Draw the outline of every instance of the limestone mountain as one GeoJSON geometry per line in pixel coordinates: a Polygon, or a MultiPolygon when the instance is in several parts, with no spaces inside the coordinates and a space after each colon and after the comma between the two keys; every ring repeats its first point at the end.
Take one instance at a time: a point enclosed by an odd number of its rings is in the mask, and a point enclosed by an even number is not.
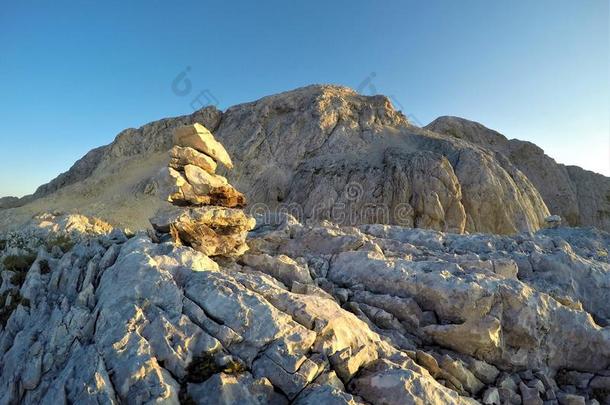
{"type": "Polygon", "coordinates": [[[22,203],[19,198],[15,197],[4,197],[0,198],[0,209],[4,209],[18,207],[16,206],[22,205],[22,203]]]}
{"type": "MultiPolygon", "coordinates": [[[[0,211],[0,227],[6,227],[27,221],[34,213],[50,209],[65,211],[77,210],[85,214],[98,216],[116,225],[141,228],[159,207],[160,169],[167,166],[167,152],[172,146],[172,130],[181,125],[199,123],[205,126],[224,144],[236,167],[231,176],[233,184],[247,196],[252,208],[271,210],[286,207],[299,218],[329,219],[346,224],[385,223],[455,232],[513,233],[538,230],[544,223],[544,218],[558,210],[568,217],[571,224],[592,224],[584,219],[591,203],[581,203],[582,219],[543,200],[553,185],[540,189],[538,179],[514,158],[498,153],[487,145],[411,125],[402,113],[394,109],[386,96],[362,96],[343,86],[314,85],[275,95],[232,107],[223,112],[213,107],[205,108],[190,115],[165,119],[121,132],[111,144],[91,151],[68,171],[20,201],[20,208],[0,211]]],[[[605,191],[590,191],[582,184],[582,195],[597,202],[605,191]]],[[[602,176],[600,182],[606,185],[607,179],[602,176]]]]}

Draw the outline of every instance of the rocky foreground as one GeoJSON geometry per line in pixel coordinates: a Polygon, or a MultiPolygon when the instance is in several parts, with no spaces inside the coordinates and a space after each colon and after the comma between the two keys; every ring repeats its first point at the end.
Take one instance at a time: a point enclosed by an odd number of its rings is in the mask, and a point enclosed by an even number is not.
{"type": "Polygon", "coordinates": [[[339,227],[325,221],[302,224],[286,214],[261,216],[249,238],[250,251],[239,259],[217,258],[215,262],[202,253],[169,241],[159,243],[151,232],[125,233],[100,221],[80,216],[55,214],[38,217],[20,231],[5,235],[0,245],[2,261],[0,348],[0,403],[130,403],[373,404],[444,403],[610,404],[610,265],[608,255],[610,235],[597,230],[560,228],[513,236],[461,235],[383,225],[339,227]]]}

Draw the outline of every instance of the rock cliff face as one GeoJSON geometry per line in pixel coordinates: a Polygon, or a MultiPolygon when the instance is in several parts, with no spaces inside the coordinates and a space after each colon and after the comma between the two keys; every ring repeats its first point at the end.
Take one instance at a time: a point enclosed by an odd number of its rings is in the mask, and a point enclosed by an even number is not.
{"type": "Polygon", "coordinates": [[[236,168],[231,174],[235,186],[246,194],[254,209],[288,209],[300,218],[329,219],[345,224],[384,223],[430,228],[443,231],[511,233],[539,230],[549,212],[539,193],[529,180],[510,160],[472,143],[411,126],[400,112],[395,111],[386,96],[363,97],[349,89],[335,86],[310,86],[230,108],[224,112],[209,107],[189,116],[163,120],[122,132],[112,144],[92,152],[76,164],[74,168],[46,186],[42,186],[23,208],[0,213],[0,223],[16,223],[16,218],[28,219],[33,212],[49,209],[69,210],[78,208],[81,212],[102,217],[114,224],[140,228],[158,207],[160,189],[159,169],[167,165],[166,153],[172,146],[172,130],[181,125],[199,123],[208,128],[224,144],[234,161],[236,168]]]}
{"type": "Polygon", "coordinates": [[[255,202],[262,202],[270,206],[293,205],[302,211],[303,217],[323,218],[336,220],[335,211],[345,209],[352,223],[383,222],[461,232],[483,231],[505,233],[537,229],[548,212],[537,192],[525,177],[507,161],[496,160],[487,151],[453,139],[428,133],[410,125],[402,115],[393,109],[388,99],[382,96],[364,97],[344,88],[315,86],[264,98],[256,102],[230,108],[223,116],[217,135],[232,153],[239,169],[234,182],[255,202]]]}
{"type": "Polygon", "coordinates": [[[285,404],[489,404],[590,403],[608,403],[610,392],[610,290],[609,235],[601,231],[561,228],[514,236],[463,235],[377,224],[343,228],[324,221],[303,225],[288,215],[260,217],[249,239],[250,252],[235,261],[211,259],[199,251],[170,242],[156,243],[149,233],[126,234],[100,221],[80,216],[55,214],[39,217],[18,232],[2,236],[0,255],[2,273],[0,323],[0,404],[110,403],[285,404]]]}
{"type": "Polygon", "coordinates": [[[567,166],[556,163],[553,159],[546,155],[542,149],[531,143],[514,139],[509,140],[505,136],[478,123],[455,117],[440,117],[428,125],[426,129],[468,141],[494,151],[505,156],[521,171],[526,175],[540,193],[550,211],[563,217],[571,226],[593,226],[606,230],[610,230],[610,178],[573,166],[567,166]]]}

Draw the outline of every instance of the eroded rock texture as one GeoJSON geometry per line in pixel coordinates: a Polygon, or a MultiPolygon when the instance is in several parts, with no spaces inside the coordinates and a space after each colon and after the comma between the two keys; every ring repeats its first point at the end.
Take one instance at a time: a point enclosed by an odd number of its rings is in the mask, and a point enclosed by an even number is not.
{"type": "MultiPolygon", "coordinates": [[[[26,206],[0,212],[0,229],[12,226],[36,212],[52,209],[75,210],[103,218],[114,224],[140,229],[159,207],[160,197],[164,198],[167,173],[160,170],[168,165],[167,151],[173,147],[173,131],[181,126],[198,123],[208,128],[226,148],[236,168],[231,172],[231,182],[245,194],[253,210],[261,205],[270,210],[286,207],[301,219],[329,219],[345,225],[380,222],[455,232],[489,232],[507,234],[537,230],[544,225],[544,218],[550,214],[539,192],[513,161],[485,147],[444,134],[439,134],[410,125],[402,113],[396,111],[385,96],[362,96],[347,88],[335,86],[310,86],[232,107],[222,113],[211,106],[188,116],[166,119],[122,132],[112,144],[91,152],[66,173],[39,189],[34,196],[20,202],[26,206]]],[[[184,157],[197,158],[192,152],[174,150],[169,164],[179,172],[185,168],[184,157]]],[[[190,203],[208,203],[210,199],[198,200],[187,186],[177,198],[190,203]]],[[[223,184],[203,179],[204,183],[217,188],[223,184]]],[[[220,181],[225,169],[221,167],[215,180],[220,181]]],[[[172,178],[182,181],[175,172],[172,178]]],[[[203,166],[207,163],[199,159],[198,164],[203,166]]]]}
{"type": "Polygon", "coordinates": [[[385,225],[340,227],[324,221],[303,225],[286,214],[260,218],[248,241],[252,250],[236,262],[225,260],[215,262],[202,253],[170,242],[156,243],[145,232],[130,236],[92,219],[59,215],[38,219],[22,231],[3,236],[0,255],[2,265],[0,343],[0,403],[131,403],[370,404],[541,403],[608,403],[610,368],[610,315],[607,304],[610,292],[609,235],[597,230],[560,228],[515,236],[463,235],[385,225]],[[35,253],[30,263],[21,267],[5,257],[35,253]]]}
{"type": "Polygon", "coordinates": [[[455,117],[440,117],[428,125],[426,129],[458,138],[483,146],[505,156],[526,175],[540,193],[549,209],[553,214],[557,214],[564,218],[570,226],[591,226],[610,231],[610,179],[602,175],[585,170],[575,166],[566,166],[558,163],[544,153],[542,149],[532,143],[513,139],[509,140],[501,134],[478,123],[455,117]]]}
{"type": "Polygon", "coordinates": [[[523,230],[538,230],[549,213],[539,194],[526,177],[506,159],[496,159],[489,151],[450,137],[432,134],[410,125],[402,114],[394,110],[389,100],[384,96],[364,97],[346,88],[327,86],[311,86],[230,108],[224,114],[216,134],[238,162],[233,182],[255,202],[262,202],[271,207],[296,205],[304,218],[330,219],[347,224],[374,223],[381,222],[431,228],[443,231],[513,233],[523,230]],[[345,220],[335,217],[344,207],[348,207],[345,220]]]}

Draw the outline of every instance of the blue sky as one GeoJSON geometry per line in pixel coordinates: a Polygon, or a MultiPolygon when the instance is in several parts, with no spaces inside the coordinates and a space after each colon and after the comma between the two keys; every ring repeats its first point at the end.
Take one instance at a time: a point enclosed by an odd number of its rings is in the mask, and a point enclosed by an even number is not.
{"type": "Polygon", "coordinates": [[[455,115],[476,120],[511,137],[535,142],[556,160],[610,175],[610,84],[609,5],[607,0],[490,1],[486,0],[384,1],[178,1],[14,1],[3,1],[0,11],[0,195],[25,195],[57,175],[92,148],[111,142],[119,131],[165,117],[190,113],[192,100],[203,91],[222,108],[312,83],[336,83],[356,88],[372,74],[373,89],[396,100],[405,113],[425,125],[439,115],[455,115]],[[172,91],[172,81],[186,69],[192,88],[186,96],[172,91]]]}

